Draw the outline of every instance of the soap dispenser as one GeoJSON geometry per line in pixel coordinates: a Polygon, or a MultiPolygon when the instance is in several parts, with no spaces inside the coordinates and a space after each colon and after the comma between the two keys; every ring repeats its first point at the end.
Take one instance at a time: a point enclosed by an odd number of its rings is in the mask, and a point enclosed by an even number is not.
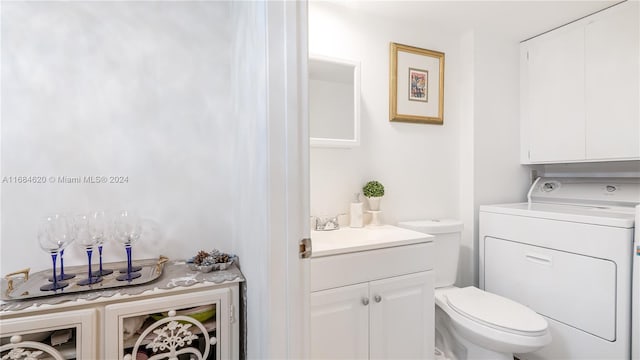
{"type": "Polygon", "coordinates": [[[360,198],[360,193],[355,193],[353,202],[350,205],[350,227],[355,228],[360,228],[364,226],[363,215],[363,204],[360,198]]]}

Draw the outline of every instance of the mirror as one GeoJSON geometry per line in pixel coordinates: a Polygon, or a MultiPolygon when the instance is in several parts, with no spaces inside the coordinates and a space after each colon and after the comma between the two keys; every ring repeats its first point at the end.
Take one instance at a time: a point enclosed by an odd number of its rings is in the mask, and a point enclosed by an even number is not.
{"type": "Polygon", "coordinates": [[[354,147],[359,145],[360,133],[360,66],[358,62],[315,55],[309,57],[309,108],[310,130],[310,145],[317,147],[354,147]]]}

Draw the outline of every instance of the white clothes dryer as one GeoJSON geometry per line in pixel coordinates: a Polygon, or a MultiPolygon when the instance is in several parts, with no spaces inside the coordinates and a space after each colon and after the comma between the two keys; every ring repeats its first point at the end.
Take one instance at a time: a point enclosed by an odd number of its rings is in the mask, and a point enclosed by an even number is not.
{"type": "Polygon", "coordinates": [[[553,340],[549,345],[538,351],[520,355],[520,359],[630,359],[640,359],[640,322],[638,304],[640,296],[640,236],[636,233],[634,245],[634,229],[640,208],[640,178],[540,178],[531,186],[527,203],[480,206],[479,257],[479,276],[480,288],[511,299],[529,307],[547,319],[553,340]]]}

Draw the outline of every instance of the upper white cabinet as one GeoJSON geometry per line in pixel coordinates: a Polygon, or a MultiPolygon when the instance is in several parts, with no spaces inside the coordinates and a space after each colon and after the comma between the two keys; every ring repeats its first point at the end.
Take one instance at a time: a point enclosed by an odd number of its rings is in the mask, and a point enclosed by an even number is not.
{"type": "Polygon", "coordinates": [[[640,50],[639,7],[637,1],[630,1],[593,16],[588,20],[585,29],[585,109],[586,120],[585,131],[587,140],[586,159],[640,158],[640,117],[639,108],[640,99],[639,84],[640,50]]]}
{"type": "Polygon", "coordinates": [[[523,143],[527,148],[527,157],[530,162],[557,160],[564,161],[574,161],[584,159],[585,152],[584,107],[584,31],[581,27],[566,26],[523,44],[522,48],[523,98],[523,143]]]}
{"type": "Polygon", "coordinates": [[[640,160],[639,66],[640,62],[639,10],[637,2],[628,1],[521,43],[521,163],[549,163],[624,160],[640,160]]]}

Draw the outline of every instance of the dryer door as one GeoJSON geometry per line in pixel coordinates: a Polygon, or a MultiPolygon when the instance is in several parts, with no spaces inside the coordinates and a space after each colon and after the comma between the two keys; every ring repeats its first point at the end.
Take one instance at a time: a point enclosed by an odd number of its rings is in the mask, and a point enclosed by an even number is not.
{"type": "Polygon", "coordinates": [[[509,298],[527,306],[545,316],[609,341],[616,341],[616,264],[612,261],[490,237],[485,237],[485,290],[509,298]]]}

